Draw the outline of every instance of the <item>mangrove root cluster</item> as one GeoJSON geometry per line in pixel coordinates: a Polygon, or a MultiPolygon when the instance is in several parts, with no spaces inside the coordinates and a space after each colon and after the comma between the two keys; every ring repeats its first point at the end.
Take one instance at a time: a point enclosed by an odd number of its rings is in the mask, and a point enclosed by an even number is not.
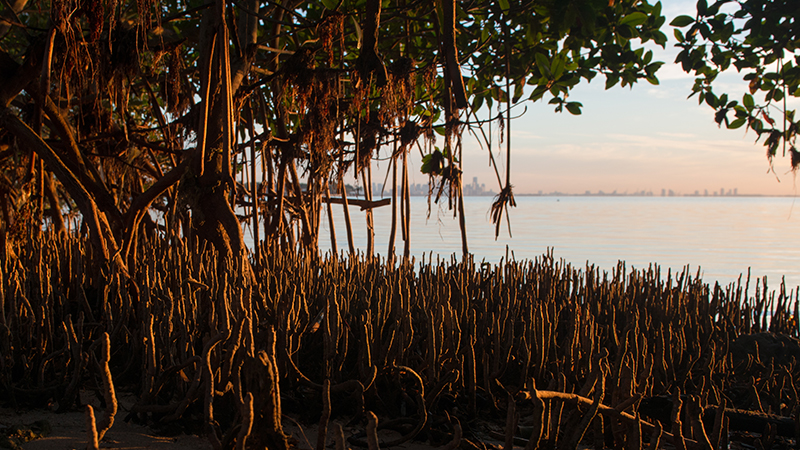
{"type": "Polygon", "coordinates": [[[725,448],[732,438],[765,449],[793,442],[798,416],[798,292],[767,289],[766,280],[744,280],[728,286],[709,286],[688,272],[662,274],[658,267],[628,271],[623,263],[607,274],[593,267],[575,268],[546,254],[536,259],[491,266],[464,260],[392,263],[378,258],[308,259],[264,245],[251,259],[252,272],[230,264],[222,268],[214,251],[143,235],[138,241],[139,270],[128,275],[96,259],[90,242],[73,236],[47,235],[16,246],[0,264],[0,401],[17,406],[55,405],[60,410],[86,409],[90,445],[94,447],[117,418],[206,435],[215,448],[289,448],[295,441],[284,432],[282,418],[292,412],[302,425],[320,424],[316,447],[322,450],[329,436],[338,449],[354,446],[376,449],[416,439],[451,450],[485,448],[493,437],[511,447],[575,450],[580,443],[597,448],[653,449],[666,442],[680,450],[725,448]],[[128,410],[118,409],[115,391],[135,392],[138,402],[128,410]],[[502,431],[487,429],[478,418],[501,424],[502,431]],[[85,405],[94,390],[101,409],[85,405]],[[386,428],[401,432],[399,439],[383,437],[386,428]],[[345,422],[363,433],[343,433],[345,422]]]}

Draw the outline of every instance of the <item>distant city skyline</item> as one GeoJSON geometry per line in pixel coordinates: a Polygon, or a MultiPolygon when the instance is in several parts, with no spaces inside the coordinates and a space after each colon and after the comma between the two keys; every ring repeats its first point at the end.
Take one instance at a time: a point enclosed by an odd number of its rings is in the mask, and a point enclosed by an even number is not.
{"type": "MultiPolygon", "coordinates": [[[[740,193],[738,187],[721,187],[717,190],[699,189],[689,192],[666,188],[658,190],[644,190],[622,191],[614,190],[608,191],[600,189],[596,190],[587,190],[583,192],[565,191],[551,191],[539,190],[535,192],[517,192],[516,195],[525,196],[552,196],[556,195],[575,196],[654,196],[668,197],[679,196],[716,197],[731,196],[763,196],[768,194],[740,193]]],[[[494,191],[486,188],[486,184],[481,182],[480,177],[473,177],[471,183],[464,184],[463,191],[465,196],[494,196],[498,194],[494,191]]],[[[387,198],[392,196],[392,190],[381,183],[372,183],[373,198],[387,198]]],[[[430,188],[428,183],[410,183],[409,192],[411,196],[427,196],[430,188]]],[[[353,185],[347,185],[349,195],[362,198],[363,192],[361,185],[357,183],[353,185]]],[[[402,187],[397,186],[398,193],[402,187]]]]}

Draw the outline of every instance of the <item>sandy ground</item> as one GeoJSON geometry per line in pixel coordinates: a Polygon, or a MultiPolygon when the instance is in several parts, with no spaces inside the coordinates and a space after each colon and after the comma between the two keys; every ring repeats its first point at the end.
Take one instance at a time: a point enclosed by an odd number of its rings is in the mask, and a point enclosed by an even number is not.
{"type": "MultiPolygon", "coordinates": [[[[5,408],[0,410],[0,429],[11,426],[30,425],[37,421],[47,421],[51,427],[51,431],[47,437],[25,443],[20,446],[26,450],[54,450],[85,449],[87,444],[87,435],[84,414],[80,412],[57,413],[46,410],[29,410],[18,412],[5,408]]],[[[151,449],[203,450],[213,448],[208,440],[201,436],[182,435],[171,437],[158,436],[148,427],[125,422],[121,420],[124,414],[120,413],[117,420],[100,443],[100,448],[128,450],[151,449]]],[[[285,431],[292,435],[295,446],[301,450],[312,450],[316,448],[317,431],[316,427],[300,427],[295,420],[284,419],[285,431]]],[[[436,448],[419,442],[412,441],[392,448],[398,450],[433,450],[436,448]]],[[[396,433],[383,430],[380,434],[381,440],[390,440],[398,437],[396,433]]],[[[332,434],[329,430],[327,443],[332,444],[332,434]]],[[[354,430],[345,430],[346,435],[354,430]]]]}
{"type": "MultiPolygon", "coordinates": [[[[8,408],[0,408],[0,430],[11,427],[28,426],[38,421],[46,421],[50,427],[49,436],[21,444],[22,448],[28,450],[48,450],[85,449],[87,445],[87,430],[84,412],[79,411],[60,413],[45,409],[15,411],[8,408]]],[[[100,443],[100,448],[110,448],[126,450],[141,449],[151,449],[204,450],[212,448],[209,441],[203,437],[183,435],[167,437],[159,436],[148,427],[122,421],[126,413],[126,406],[133,404],[134,398],[119,398],[121,408],[117,414],[114,423],[100,443]]],[[[102,416],[102,410],[99,405],[93,404],[98,416],[102,416]]],[[[87,400],[90,396],[86,395],[81,397],[87,400]]]]}
{"type": "MultiPolygon", "coordinates": [[[[0,431],[12,427],[29,427],[37,421],[46,421],[51,428],[47,436],[21,444],[21,448],[28,450],[54,450],[85,449],[87,445],[87,432],[84,412],[79,411],[60,413],[45,409],[15,411],[8,408],[0,408],[0,431]]],[[[167,437],[159,436],[152,428],[123,421],[127,407],[133,404],[133,397],[119,399],[121,408],[113,425],[100,443],[100,448],[128,450],[151,449],[201,450],[213,449],[210,443],[204,436],[181,435],[167,437]]],[[[293,443],[299,450],[312,450],[316,448],[317,426],[302,426],[293,418],[284,418],[284,430],[293,437],[293,443]]],[[[392,448],[398,450],[433,450],[437,448],[420,442],[412,441],[392,448]]],[[[393,440],[400,435],[392,431],[384,430],[378,433],[381,441],[393,440]]],[[[346,437],[360,430],[352,429],[344,429],[346,437]]],[[[99,405],[93,405],[98,416],[102,416],[102,410],[99,405]]],[[[332,445],[333,435],[329,428],[327,443],[332,445]]],[[[0,449],[6,448],[0,441],[0,449]]],[[[89,399],[88,395],[81,398],[89,399]]]]}
{"type": "MultiPolygon", "coordinates": [[[[22,444],[22,448],[27,450],[62,449],[85,449],[87,444],[87,436],[84,415],[78,412],[73,412],[57,414],[53,412],[41,410],[18,413],[4,409],[0,411],[0,428],[11,426],[28,425],[36,421],[44,420],[48,421],[51,427],[51,432],[47,437],[35,440],[22,444]]],[[[209,441],[202,437],[182,435],[175,437],[163,437],[157,436],[147,427],[118,421],[111,427],[100,444],[100,448],[131,449],[193,449],[197,450],[212,449],[209,441]]]]}

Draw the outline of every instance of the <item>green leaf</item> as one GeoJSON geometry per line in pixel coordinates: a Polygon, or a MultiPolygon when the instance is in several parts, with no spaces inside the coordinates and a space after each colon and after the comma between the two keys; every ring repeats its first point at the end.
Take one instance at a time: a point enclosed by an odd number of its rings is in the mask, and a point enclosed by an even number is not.
{"type": "Polygon", "coordinates": [[[518,82],[514,84],[514,95],[512,99],[512,103],[516,104],[522,96],[524,92],[524,88],[525,84],[521,82],[518,82]]]}
{"type": "Polygon", "coordinates": [[[535,58],[536,64],[540,71],[544,76],[550,77],[551,73],[550,72],[550,65],[547,56],[542,53],[536,53],[535,58]]]}
{"type": "Polygon", "coordinates": [[[556,57],[552,62],[550,69],[554,80],[560,78],[564,71],[565,67],[565,62],[564,58],[560,57],[556,57]]]}
{"type": "Polygon", "coordinates": [[[707,2],[706,0],[698,0],[697,4],[696,5],[698,13],[702,16],[706,15],[708,11],[708,7],[707,2]]]}
{"type": "Polygon", "coordinates": [[[483,106],[484,98],[484,97],[480,95],[476,95],[475,97],[474,95],[473,106],[473,110],[476,111],[481,110],[479,109],[483,106]]]}
{"type": "Polygon", "coordinates": [[[641,25],[647,21],[647,14],[640,12],[635,12],[626,16],[620,20],[619,25],[628,25],[632,27],[636,26],[641,25]]]}
{"type": "Polygon", "coordinates": [[[681,28],[685,27],[693,23],[695,19],[689,16],[685,15],[681,15],[672,20],[670,26],[681,28]]]}
{"type": "Polygon", "coordinates": [[[710,92],[707,92],[704,98],[706,103],[713,108],[717,108],[719,104],[719,100],[718,100],[717,96],[710,92]]]}
{"type": "Polygon", "coordinates": [[[510,8],[510,6],[508,0],[498,0],[499,5],[504,12],[509,10],[510,8]]]}
{"type": "Polygon", "coordinates": [[[326,8],[330,10],[335,10],[338,5],[338,2],[334,0],[322,0],[322,2],[325,7],[326,8]]]}
{"type": "Polygon", "coordinates": [[[727,128],[730,129],[737,129],[744,125],[747,119],[743,118],[738,118],[727,124],[727,128]]]}
{"type": "Polygon", "coordinates": [[[654,16],[660,16],[662,11],[662,5],[660,1],[655,4],[651,13],[654,16]]]}
{"type": "Polygon", "coordinates": [[[747,108],[748,112],[754,108],[754,101],[753,96],[749,94],[745,94],[743,97],[743,105],[747,108]]]}
{"type": "Polygon", "coordinates": [[[668,39],[666,35],[662,32],[660,31],[656,31],[653,36],[653,39],[655,43],[663,48],[666,48],[666,44],[668,39]]]}
{"type": "Polygon", "coordinates": [[[607,79],[605,85],[605,89],[608,90],[619,82],[619,76],[617,75],[611,74],[607,74],[607,79]]]}
{"type": "Polygon", "coordinates": [[[531,47],[535,45],[534,33],[531,26],[528,23],[525,28],[525,34],[526,44],[531,47]]]}
{"type": "Polygon", "coordinates": [[[430,154],[424,155],[422,159],[423,164],[421,166],[420,171],[426,174],[437,175],[441,173],[444,166],[444,156],[438,147],[435,147],[435,151],[430,154]]]}
{"type": "Polygon", "coordinates": [[[569,102],[565,104],[565,105],[567,109],[571,114],[575,115],[579,115],[581,114],[581,110],[582,104],[579,102],[569,102]]]}

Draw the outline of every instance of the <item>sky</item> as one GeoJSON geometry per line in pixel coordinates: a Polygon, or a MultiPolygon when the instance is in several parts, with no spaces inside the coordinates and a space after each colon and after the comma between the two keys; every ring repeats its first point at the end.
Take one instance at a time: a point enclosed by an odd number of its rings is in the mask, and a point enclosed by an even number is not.
{"type": "MultiPolygon", "coordinates": [[[[583,103],[583,113],[577,117],[567,113],[555,113],[547,98],[536,103],[527,102],[527,113],[512,122],[512,182],[517,194],[558,192],[575,194],[603,192],[630,193],[648,190],[659,196],[663,190],[672,190],[678,195],[737,189],[738,195],[797,195],[797,185],[787,158],[775,158],[774,173],[770,171],[765,148],[752,131],[719,129],[714,120],[714,112],[708,105],[698,105],[696,96],[687,100],[694,79],[673,62],[677,51],[670,21],[677,15],[695,15],[695,0],[663,0],[663,12],[667,19],[663,30],[670,38],[666,50],[654,46],[654,60],[666,62],[657,74],[661,85],[654,86],[643,80],[631,88],[617,87],[604,91],[605,77],[599,76],[590,83],[584,81],[570,93],[570,100],[583,103]]],[[[499,191],[496,178],[488,163],[488,153],[465,133],[463,161],[465,184],[471,183],[474,176],[489,189],[499,191]]],[[[745,86],[737,72],[721,74],[717,90],[739,100],[745,86]]],[[[427,176],[421,174],[416,166],[411,175],[412,183],[427,183],[427,176]]],[[[505,151],[494,154],[501,168],[505,169],[505,151]]]]}

